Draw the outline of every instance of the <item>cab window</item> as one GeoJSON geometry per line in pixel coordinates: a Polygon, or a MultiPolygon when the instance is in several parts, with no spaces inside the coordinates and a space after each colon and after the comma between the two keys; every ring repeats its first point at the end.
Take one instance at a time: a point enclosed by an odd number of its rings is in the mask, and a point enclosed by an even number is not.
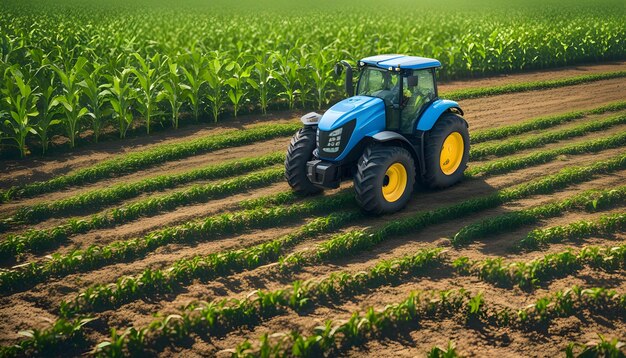
{"type": "Polygon", "coordinates": [[[403,107],[401,117],[401,130],[405,133],[411,133],[416,125],[417,117],[421,112],[422,109],[436,98],[435,88],[433,74],[430,68],[425,70],[415,70],[403,77],[403,107]]]}

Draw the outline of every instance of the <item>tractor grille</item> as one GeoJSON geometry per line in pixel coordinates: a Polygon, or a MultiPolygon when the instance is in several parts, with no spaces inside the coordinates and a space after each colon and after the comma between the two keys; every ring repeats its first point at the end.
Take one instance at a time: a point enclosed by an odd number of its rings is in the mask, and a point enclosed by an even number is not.
{"type": "Polygon", "coordinates": [[[317,130],[317,138],[318,157],[332,159],[337,158],[343,151],[348,143],[356,124],[356,118],[338,128],[330,131],[317,130]]]}

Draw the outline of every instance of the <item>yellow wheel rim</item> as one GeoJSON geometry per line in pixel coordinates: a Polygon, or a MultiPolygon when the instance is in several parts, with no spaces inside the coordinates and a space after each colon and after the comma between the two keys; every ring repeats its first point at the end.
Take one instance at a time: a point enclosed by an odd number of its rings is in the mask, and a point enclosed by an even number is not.
{"type": "Polygon", "coordinates": [[[394,202],[398,200],[403,194],[405,192],[408,180],[408,177],[406,169],[401,163],[394,163],[387,169],[383,183],[382,192],[384,199],[389,202],[394,202]]]}
{"type": "Polygon", "coordinates": [[[462,161],[464,152],[464,141],[462,135],[458,132],[452,132],[445,140],[441,148],[440,161],[440,168],[445,175],[452,175],[459,167],[462,161]]]}

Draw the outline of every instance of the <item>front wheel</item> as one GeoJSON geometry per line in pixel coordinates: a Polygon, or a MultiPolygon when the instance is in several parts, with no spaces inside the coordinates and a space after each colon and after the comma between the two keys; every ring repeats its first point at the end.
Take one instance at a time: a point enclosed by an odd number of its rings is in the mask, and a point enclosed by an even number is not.
{"type": "Polygon", "coordinates": [[[452,113],[447,113],[441,116],[430,132],[424,147],[426,172],[424,174],[424,183],[431,188],[443,188],[448,187],[460,181],[463,177],[469,157],[470,144],[467,123],[462,117],[452,113]]]}
{"type": "Polygon", "coordinates": [[[296,193],[304,195],[317,193],[323,190],[314,185],[307,177],[306,168],[307,162],[313,159],[313,152],[316,147],[316,127],[312,126],[305,126],[298,131],[293,137],[287,151],[285,163],[285,178],[290,186],[296,193]]]}
{"type": "Polygon", "coordinates": [[[393,146],[374,145],[367,148],[359,160],[356,173],[354,177],[354,185],[357,201],[365,212],[376,214],[380,214],[396,212],[404,207],[411,197],[415,181],[415,166],[413,158],[407,150],[401,147],[393,146]]]}

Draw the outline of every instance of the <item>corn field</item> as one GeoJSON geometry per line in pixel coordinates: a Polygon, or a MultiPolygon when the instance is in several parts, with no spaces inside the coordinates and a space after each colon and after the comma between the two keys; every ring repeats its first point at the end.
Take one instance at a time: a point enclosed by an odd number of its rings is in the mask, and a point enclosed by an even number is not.
{"type": "Polygon", "coordinates": [[[279,0],[256,2],[139,0],[96,3],[90,0],[26,1],[7,0],[0,7],[0,269],[0,358],[40,356],[61,357],[365,357],[626,357],[626,14],[623,1],[597,0],[585,5],[549,0],[495,4],[487,0],[465,3],[458,0],[398,0],[388,3],[319,0],[308,3],[279,0]],[[437,76],[439,97],[458,101],[469,127],[470,161],[459,184],[439,190],[417,185],[407,205],[398,212],[374,217],[360,209],[351,180],[308,197],[295,193],[285,179],[286,148],[301,126],[300,113],[326,108],[345,96],[342,79],[332,76],[335,61],[392,52],[435,57],[444,63],[437,76]]]}
{"type": "Polygon", "coordinates": [[[341,80],[332,76],[333,65],[342,58],[354,62],[363,57],[383,53],[403,53],[440,59],[443,65],[438,77],[444,80],[490,75],[626,58],[626,17],[622,5],[609,2],[586,6],[568,6],[558,3],[538,14],[533,4],[512,9],[497,8],[486,11],[479,5],[473,10],[452,2],[443,9],[427,3],[422,7],[399,2],[379,11],[367,10],[378,6],[369,2],[353,7],[346,2],[327,4],[325,8],[307,7],[302,11],[279,10],[270,10],[245,2],[234,7],[220,2],[211,6],[193,2],[173,8],[150,2],[127,5],[116,2],[105,5],[78,3],[67,0],[56,4],[3,2],[0,17],[1,123],[0,150],[19,153],[22,157],[34,151],[45,153],[54,137],[54,143],[72,148],[85,141],[97,142],[104,133],[125,137],[130,130],[150,133],[156,127],[178,128],[180,122],[217,121],[221,118],[251,113],[262,114],[275,109],[319,109],[342,96],[341,80]]]}

